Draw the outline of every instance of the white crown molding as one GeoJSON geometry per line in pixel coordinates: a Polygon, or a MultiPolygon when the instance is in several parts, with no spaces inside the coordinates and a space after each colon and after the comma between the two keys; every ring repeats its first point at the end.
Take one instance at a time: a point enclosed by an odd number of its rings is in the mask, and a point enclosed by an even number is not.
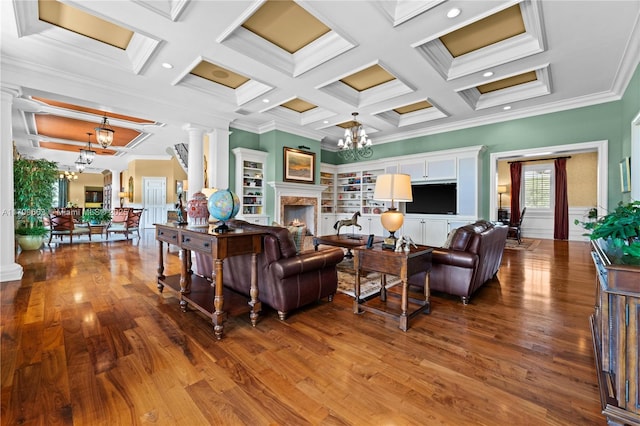
{"type": "Polygon", "coordinates": [[[131,0],[135,3],[159,15],[172,21],[177,21],[183,11],[189,2],[189,0],[170,0],[161,2],[156,0],[131,0]]]}
{"type": "Polygon", "coordinates": [[[387,2],[377,2],[392,23],[394,27],[399,25],[423,13],[446,1],[444,0],[395,0],[395,2],[391,1],[387,2]]]}
{"type": "Polygon", "coordinates": [[[612,91],[622,96],[635,72],[640,63],[640,13],[637,18],[631,35],[627,44],[612,85],[612,91]]]}
{"type": "Polygon", "coordinates": [[[496,114],[448,123],[438,124],[427,129],[419,129],[397,133],[391,136],[377,139],[376,143],[390,143],[408,139],[426,136],[491,124],[542,115],[595,105],[620,100],[621,96],[611,92],[602,92],[598,94],[580,97],[532,107],[520,110],[515,109],[507,112],[501,111],[496,114]]]}

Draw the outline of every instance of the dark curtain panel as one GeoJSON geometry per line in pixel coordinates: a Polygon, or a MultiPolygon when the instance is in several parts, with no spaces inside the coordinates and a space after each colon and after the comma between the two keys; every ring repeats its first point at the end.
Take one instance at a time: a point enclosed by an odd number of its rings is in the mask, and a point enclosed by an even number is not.
{"type": "Polygon", "coordinates": [[[67,179],[59,179],[58,182],[58,206],[56,207],[66,207],[68,198],[68,193],[69,183],[67,179]]]}
{"type": "Polygon", "coordinates": [[[510,164],[511,186],[511,204],[510,206],[511,212],[510,211],[511,216],[510,221],[513,225],[519,223],[520,217],[520,194],[521,180],[522,164],[519,162],[514,162],[510,164]]]}
{"type": "Polygon", "coordinates": [[[554,223],[554,239],[564,240],[568,240],[569,230],[568,207],[567,187],[566,158],[560,158],[555,160],[555,200],[554,223]]]}

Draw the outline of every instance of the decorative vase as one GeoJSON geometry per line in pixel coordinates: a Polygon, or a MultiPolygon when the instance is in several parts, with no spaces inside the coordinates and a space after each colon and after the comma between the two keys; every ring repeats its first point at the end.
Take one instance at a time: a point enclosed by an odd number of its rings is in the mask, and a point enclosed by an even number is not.
{"type": "Polygon", "coordinates": [[[187,203],[187,209],[188,221],[189,225],[194,226],[208,226],[209,210],[208,212],[207,198],[205,194],[201,192],[196,192],[193,196],[191,200],[187,203]]]}
{"type": "Polygon", "coordinates": [[[17,241],[19,245],[22,250],[38,250],[42,246],[43,242],[43,237],[39,235],[17,235],[17,241]]]}

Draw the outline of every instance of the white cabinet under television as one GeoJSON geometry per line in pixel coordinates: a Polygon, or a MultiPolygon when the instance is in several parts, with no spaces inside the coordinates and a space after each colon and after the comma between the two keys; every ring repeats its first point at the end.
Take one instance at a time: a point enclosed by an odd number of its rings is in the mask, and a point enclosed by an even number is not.
{"type": "MultiPolygon", "coordinates": [[[[400,231],[404,235],[410,236],[416,244],[420,244],[438,247],[442,246],[445,242],[449,231],[449,224],[447,219],[443,218],[430,218],[423,216],[417,216],[409,215],[405,217],[403,226],[400,231]]],[[[398,231],[395,235],[398,236],[398,231]]]]}
{"type": "Polygon", "coordinates": [[[265,174],[268,152],[254,150],[243,148],[235,148],[231,151],[234,153],[236,160],[235,166],[236,170],[235,179],[236,193],[240,199],[241,205],[238,218],[243,219],[249,222],[268,225],[268,216],[265,211],[265,174]]]}

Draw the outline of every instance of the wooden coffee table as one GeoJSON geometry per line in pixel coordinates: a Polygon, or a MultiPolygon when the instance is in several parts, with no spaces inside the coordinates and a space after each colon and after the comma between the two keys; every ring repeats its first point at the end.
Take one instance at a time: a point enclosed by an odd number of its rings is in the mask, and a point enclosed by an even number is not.
{"type": "Polygon", "coordinates": [[[355,294],[353,305],[353,312],[357,314],[366,311],[386,316],[398,320],[400,330],[406,331],[409,327],[409,319],[420,313],[430,313],[430,295],[429,276],[432,264],[432,247],[419,245],[411,247],[409,252],[399,252],[383,249],[380,245],[369,249],[362,247],[355,248],[356,253],[354,264],[356,275],[354,290],[355,294]],[[381,290],[379,294],[379,299],[365,300],[360,299],[360,277],[362,271],[376,271],[382,274],[381,290]],[[399,276],[401,280],[399,293],[390,292],[389,295],[396,296],[400,299],[399,303],[391,303],[387,299],[386,278],[385,274],[399,276]],[[419,295],[414,295],[409,291],[408,278],[420,272],[426,272],[423,293],[419,295]]]}
{"type": "MultiPolygon", "coordinates": [[[[347,253],[345,254],[345,258],[352,258],[353,256],[351,249],[362,246],[367,244],[369,235],[353,234],[344,234],[342,235],[332,235],[318,236],[313,238],[314,249],[317,251],[320,244],[328,245],[347,249],[347,253]]],[[[373,244],[378,244],[383,241],[383,237],[379,237],[375,236],[374,239],[373,244]]]]}

